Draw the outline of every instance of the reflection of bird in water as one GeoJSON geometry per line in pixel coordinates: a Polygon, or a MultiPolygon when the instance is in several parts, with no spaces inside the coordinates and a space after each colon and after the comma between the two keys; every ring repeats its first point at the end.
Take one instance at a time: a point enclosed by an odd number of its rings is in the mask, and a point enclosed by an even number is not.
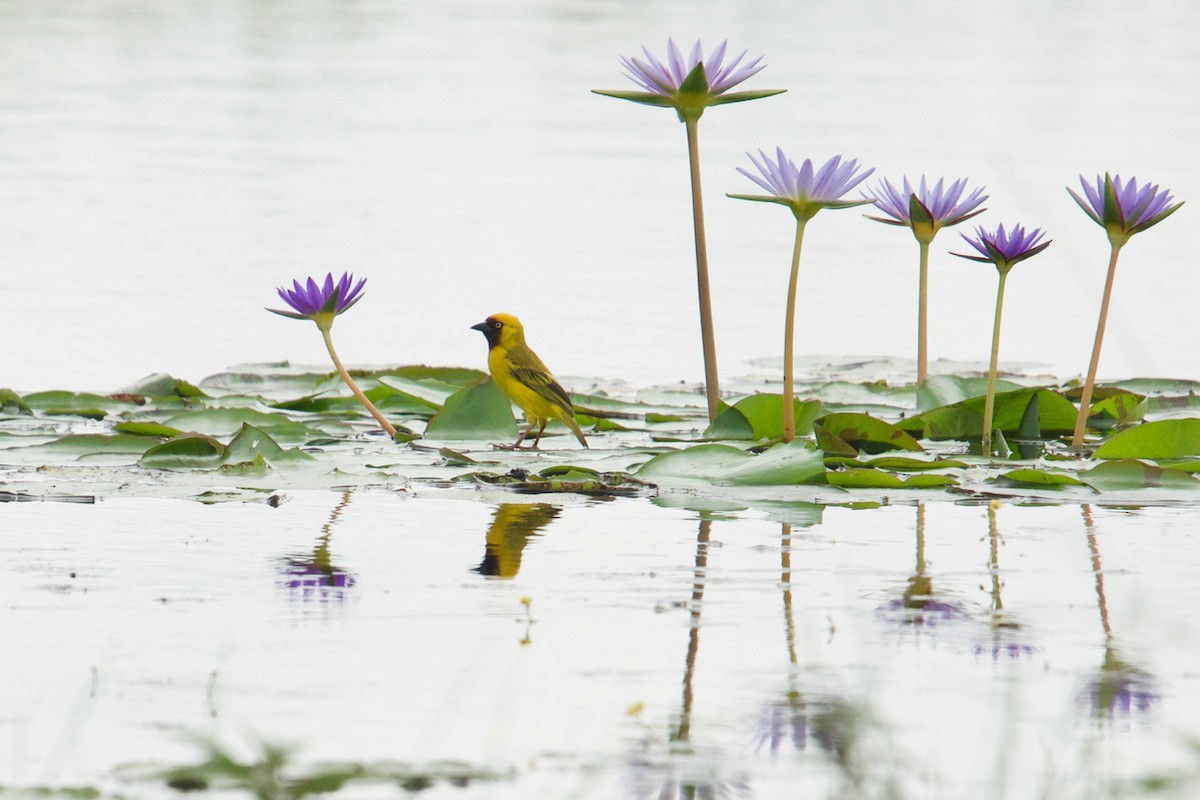
{"type": "Polygon", "coordinates": [[[473,570],[483,575],[505,578],[515,577],[520,567],[522,552],[529,538],[536,535],[560,514],[560,508],[546,503],[521,504],[505,503],[496,508],[492,522],[487,532],[485,554],[479,566],[473,570]]]}

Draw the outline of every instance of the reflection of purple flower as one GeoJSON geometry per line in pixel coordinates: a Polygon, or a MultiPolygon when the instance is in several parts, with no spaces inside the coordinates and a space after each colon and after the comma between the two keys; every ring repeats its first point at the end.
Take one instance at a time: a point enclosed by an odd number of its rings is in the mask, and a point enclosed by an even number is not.
{"type": "Polygon", "coordinates": [[[1080,180],[1086,200],[1068,187],[1067,190],[1079,206],[1098,224],[1105,228],[1111,238],[1116,237],[1123,240],[1160,222],[1180,207],[1182,202],[1171,205],[1173,197],[1168,190],[1160,190],[1158,185],[1146,183],[1139,187],[1136,177],[1125,183],[1118,175],[1114,177],[1106,173],[1103,177],[1097,176],[1094,187],[1081,175],[1080,180]]]}
{"type": "Polygon", "coordinates": [[[976,262],[994,263],[999,270],[1006,273],[1012,266],[1045,250],[1052,242],[1040,242],[1045,235],[1041,229],[1027,230],[1019,223],[1006,232],[1004,225],[1000,224],[994,232],[988,232],[981,226],[977,228],[976,235],[972,238],[963,233],[961,237],[981,255],[953,254],[976,262]]]}
{"type": "Polygon", "coordinates": [[[972,616],[961,602],[936,598],[933,593],[932,579],[925,575],[918,573],[910,578],[903,595],[888,602],[878,609],[887,620],[901,624],[932,628],[942,624],[970,620],[972,616]]]}
{"type": "Polygon", "coordinates": [[[346,598],[347,590],[355,586],[356,579],[352,572],[329,563],[328,552],[323,558],[320,549],[314,555],[284,558],[277,585],[297,593],[302,600],[312,599],[341,601],[346,598]]]}
{"type": "Polygon", "coordinates": [[[364,277],[353,285],[353,275],[345,272],[335,284],[332,273],[328,273],[323,284],[319,284],[310,276],[304,284],[297,280],[293,281],[293,290],[282,287],[277,289],[278,294],[294,311],[267,309],[273,313],[295,319],[309,319],[317,323],[319,327],[331,325],[334,317],[344,312],[361,299],[361,291],[366,281],[364,277]]]}
{"type": "Polygon", "coordinates": [[[1122,715],[1126,717],[1149,711],[1159,698],[1153,676],[1121,660],[1113,648],[1108,646],[1105,653],[1105,659],[1098,676],[1089,683],[1086,693],[1092,714],[1099,720],[1110,720],[1122,715]]]}
{"type": "Polygon", "coordinates": [[[697,757],[674,758],[664,763],[652,761],[643,756],[637,756],[629,761],[633,772],[629,796],[641,800],[722,800],[753,796],[750,787],[744,780],[726,779],[719,777],[711,760],[697,757]]]}
{"type": "Polygon", "coordinates": [[[771,703],[766,706],[760,719],[756,750],[760,750],[767,744],[772,755],[776,754],[785,739],[789,740],[796,751],[801,752],[806,749],[808,733],[808,721],[807,706],[799,692],[789,692],[786,698],[771,703]]]}
{"type": "Polygon", "coordinates": [[[887,217],[867,217],[873,220],[893,225],[909,227],[920,241],[924,237],[931,241],[940,228],[957,224],[977,215],[986,210],[978,208],[989,196],[982,194],[983,188],[977,188],[964,198],[963,194],[967,184],[966,179],[955,180],[948,188],[944,188],[944,179],[940,178],[932,188],[927,186],[926,179],[922,174],[918,189],[912,186],[906,176],[903,180],[903,191],[898,190],[886,179],[880,182],[875,191],[875,207],[887,217]]]}
{"type": "Polygon", "coordinates": [[[1020,626],[1012,622],[1002,622],[997,624],[994,620],[989,638],[978,643],[974,649],[977,656],[988,655],[993,661],[1010,660],[1018,660],[1033,655],[1037,649],[1030,644],[1018,638],[1017,633],[1022,630],[1020,626]]]}

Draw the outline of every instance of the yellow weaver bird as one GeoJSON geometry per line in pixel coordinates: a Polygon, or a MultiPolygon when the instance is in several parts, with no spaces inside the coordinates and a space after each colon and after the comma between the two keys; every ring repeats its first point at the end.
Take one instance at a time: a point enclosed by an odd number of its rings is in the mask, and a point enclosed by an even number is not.
{"type": "Polygon", "coordinates": [[[484,333],[489,346],[488,365],[492,377],[505,396],[522,409],[529,425],[512,446],[503,446],[507,449],[517,449],[535,426],[539,429],[531,449],[536,449],[549,420],[557,420],[569,426],[580,443],[586,448],[588,443],[575,419],[573,406],[568,395],[541,360],[526,344],[522,323],[510,314],[498,313],[471,327],[484,333]]]}

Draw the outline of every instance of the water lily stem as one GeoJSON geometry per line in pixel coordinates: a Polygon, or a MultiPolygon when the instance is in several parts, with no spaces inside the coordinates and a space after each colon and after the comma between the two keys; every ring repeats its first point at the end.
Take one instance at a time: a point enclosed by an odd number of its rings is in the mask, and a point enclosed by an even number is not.
{"type": "Polygon", "coordinates": [[[917,369],[917,386],[921,385],[926,381],[928,356],[927,343],[928,273],[928,263],[930,242],[919,239],[920,256],[919,269],[918,326],[917,369]]]}
{"type": "Polygon", "coordinates": [[[982,454],[987,457],[992,455],[992,427],[994,412],[996,383],[998,367],[998,360],[1003,300],[1007,272],[1002,270],[999,275],[993,331],[990,364],[987,382],[982,435],[982,454]]]}
{"type": "Polygon", "coordinates": [[[798,270],[806,221],[798,216],[787,299],[786,310],[783,368],[783,442],[791,442],[795,437],[794,368],[794,330],[796,299],[798,284],[798,270]]]}
{"type": "Polygon", "coordinates": [[[698,294],[708,411],[710,423],[715,420],[718,412],[720,395],[709,279],[699,161],[698,134],[698,119],[689,117],[685,121],[688,143],[694,226],[698,294]]]}
{"type": "Polygon", "coordinates": [[[338,356],[333,346],[330,329],[323,329],[322,334],[329,354],[339,374],[355,396],[388,434],[393,439],[396,435],[396,429],[365,395],[351,377],[338,356]]]}
{"type": "Polygon", "coordinates": [[[1080,406],[1071,443],[1071,449],[1081,449],[1094,387],[1113,285],[1118,256],[1123,243],[1113,241],[1107,275],[1090,364],[1080,401],[1080,406]]]}

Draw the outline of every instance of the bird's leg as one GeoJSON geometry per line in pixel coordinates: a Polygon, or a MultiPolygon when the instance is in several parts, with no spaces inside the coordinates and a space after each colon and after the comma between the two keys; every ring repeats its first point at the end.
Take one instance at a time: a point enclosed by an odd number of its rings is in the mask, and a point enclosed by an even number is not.
{"type": "MultiPolygon", "coordinates": [[[[540,439],[548,423],[548,420],[543,420],[541,424],[534,442],[531,449],[537,450],[540,442],[540,439]]],[[[532,423],[529,429],[532,430],[532,423]]]]}
{"type": "Polygon", "coordinates": [[[533,427],[531,423],[525,430],[521,432],[516,442],[510,445],[498,444],[494,444],[492,445],[494,449],[507,450],[517,450],[521,449],[521,444],[525,439],[533,427]]]}

